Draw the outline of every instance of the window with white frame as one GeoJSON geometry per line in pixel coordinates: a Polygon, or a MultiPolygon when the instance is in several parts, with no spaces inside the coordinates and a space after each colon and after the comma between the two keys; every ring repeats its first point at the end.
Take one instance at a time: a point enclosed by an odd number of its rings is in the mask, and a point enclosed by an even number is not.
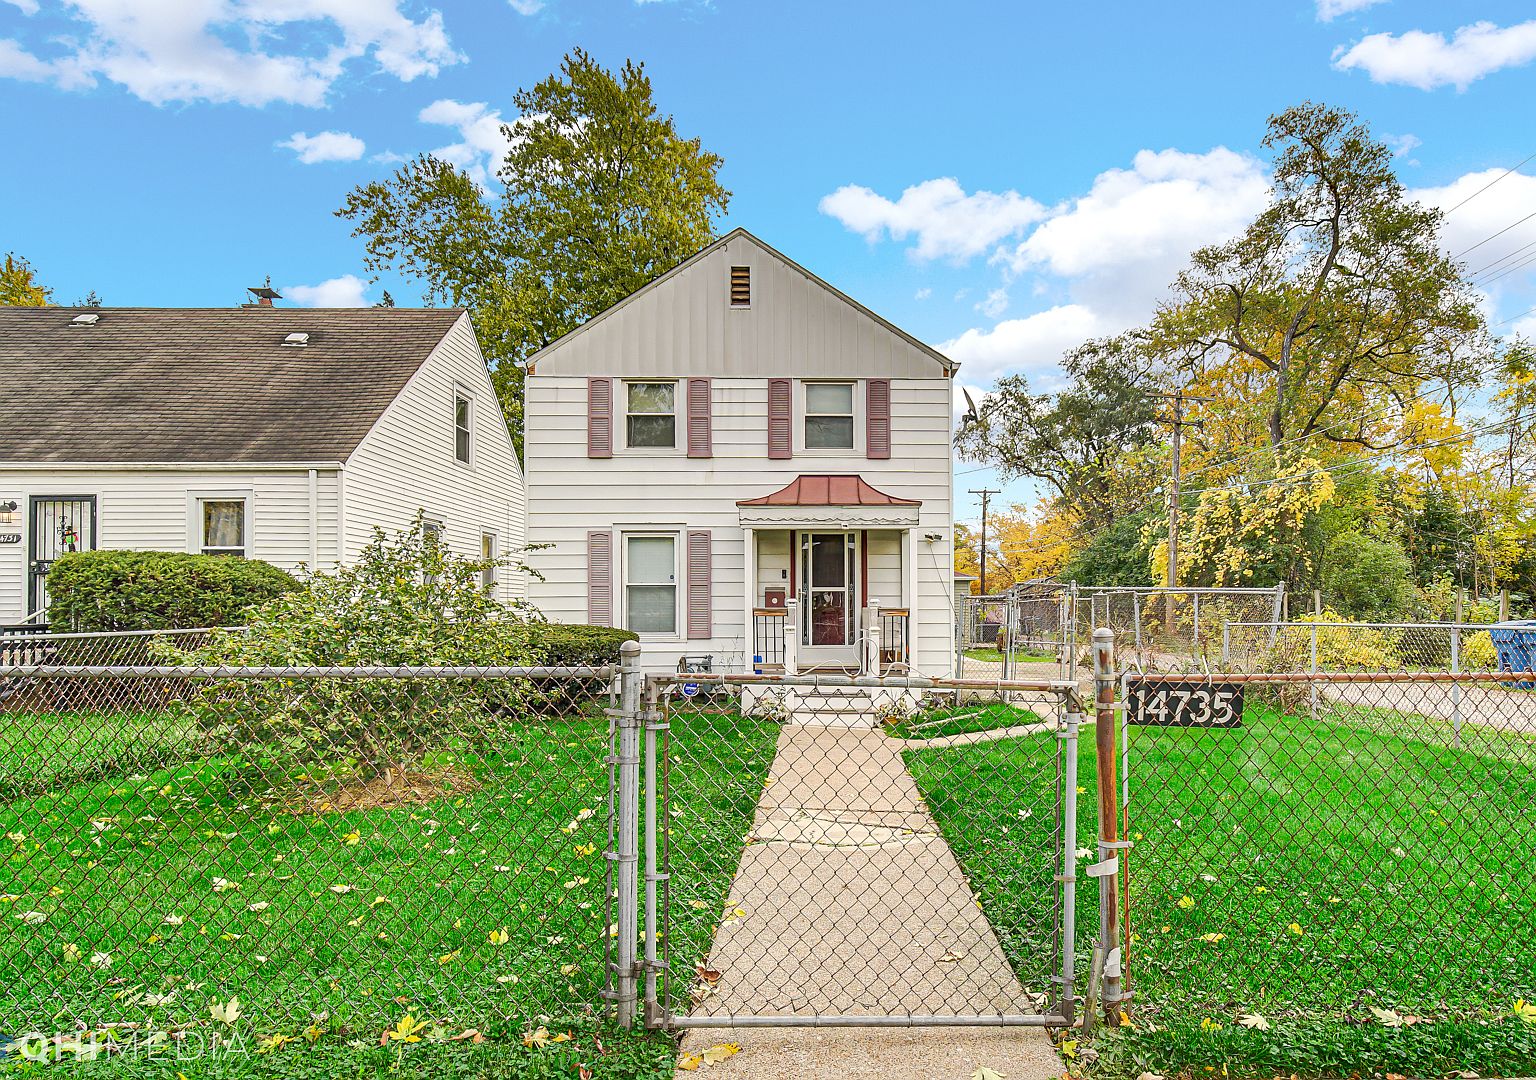
{"type": "Polygon", "coordinates": [[[677,535],[669,533],[625,534],[623,574],[624,584],[625,628],[637,633],[676,634],[678,625],[677,535]]]}
{"type": "Polygon", "coordinates": [[[854,449],[854,388],[852,382],[811,382],[805,384],[804,445],[806,449],[854,449]]]}
{"type": "Polygon", "coordinates": [[[454,452],[455,460],[464,464],[471,464],[472,444],[473,401],[468,393],[460,389],[456,389],[454,395],[454,452]]]}
{"type": "Polygon", "coordinates": [[[626,426],[627,446],[633,448],[676,448],[676,382],[631,382],[626,384],[627,401],[626,412],[626,426]]]}
{"type": "Polygon", "coordinates": [[[205,555],[224,555],[247,556],[249,540],[248,500],[244,498],[227,497],[207,497],[198,499],[199,533],[198,550],[205,555]]]}
{"type": "Polygon", "coordinates": [[[494,588],[498,580],[497,572],[498,568],[496,561],[499,556],[499,548],[497,535],[492,532],[482,532],[481,558],[485,565],[481,568],[481,583],[484,588],[489,589],[494,588]]]}

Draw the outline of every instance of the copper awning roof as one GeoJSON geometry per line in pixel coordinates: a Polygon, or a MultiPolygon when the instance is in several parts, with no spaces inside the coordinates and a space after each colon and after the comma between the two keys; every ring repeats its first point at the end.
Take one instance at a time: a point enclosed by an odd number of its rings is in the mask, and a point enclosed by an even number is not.
{"type": "Polygon", "coordinates": [[[765,496],[737,501],[739,507],[757,506],[846,507],[862,506],[869,507],[914,507],[922,505],[920,501],[895,497],[874,488],[857,475],[801,475],[779,490],[765,496]]]}

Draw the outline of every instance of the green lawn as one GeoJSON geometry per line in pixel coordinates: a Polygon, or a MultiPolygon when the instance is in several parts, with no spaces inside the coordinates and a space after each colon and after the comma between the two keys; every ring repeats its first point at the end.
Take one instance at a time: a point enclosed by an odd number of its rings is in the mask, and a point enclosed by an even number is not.
{"type": "MultiPolygon", "coordinates": [[[[1251,703],[1239,731],[1133,728],[1129,752],[1132,786],[1130,879],[1134,1026],[1096,1038],[1093,1071],[1102,1076],[1201,1075],[1442,1075],[1465,1069],[1488,1075],[1536,1074],[1536,1025],[1513,1016],[1514,1000],[1536,998],[1536,890],[1528,871],[1536,825],[1536,743],[1481,728],[1468,729],[1463,750],[1447,741],[1444,724],[1401,714],[1335,712],[1316,722],[1251,703]],[[1265,1018],[1267,1031],[1238,1024],[1252,1013],[1265,1018]]],[[[1043,737],[908,753],[909,764],[995,926],[1012,926],[1048,885],[1047,831],[1038,832],[1035,847],[998,843],[998,807],[1009,807],[1019,775],[1034,775],[1055,748],[1043,737]]],[[[1081,735],[1080,847],[1091,846],[1095,832],[1092,728],[1081,735]]],[[[1096,891],[1084,880],[1079,892],[1080,948],[1084,957],[1096,927],[1096,891]]],[[[1020,972],[1038,967],[1038,942],[1004,941],[1020,972]]]]}
{"type": "MultiPolygon", "coordinates": [[[[595,1015],[604,978],[607,721],[594,706],[577,717],[529,723],[491,754],[444,747],[427,764],[455,779],[425,804],[338,812],[265,789],[257,763],[231,756],[194,756],[182,728],[150,716],[53,716],[43,737],[39,717],[0,716],[1,832],[8,852],[0,873],[0,1033],[137,1023],[116,1030],[136,1051],[94,1063],[87,1071],[120,1072],[126,1062],[143,1062],[148,1032],[183,1032],[203,1045],[199,1061],[167,1064],[164,1075],[367,1074],[396,1065],[400,1049],[423,1075],[571,1076],[582,1061],[602,1076],[671,1076],[671,1041],[607,1031],[595,1015]],[[408,1014],[440,1026],[436,1037],[479,1031],[486,1043],[377,1045],[384,1028],[408,1014]],[[574,1040],[528,1050],[520,1036],[541,1021],[554,1035],[570,1030],[574,1040]],[[206,1039],[231,1032],[249,1053],[210,1059],[206,1039]],[[232,1027],[212,1020],[209,1005],[239,997],[242,1018],[232,1027]],[[253,1051],[273,1035],[296,1039],[267,1056],[253,1051]]],[[[691,824],[672,838],[680,856],[723,873],[690,882],[695,907],[672,927],[673,960],[688,971],[707,949],[773,748],[778,727],[723,708],[676,717],[672,737],[698,740],[718,766],[710,776],[672,774],[674,804],[691,824]]]]}
{"type": "Polygon", "coordinates": [[[966,703],[923,709],[887,725],[885,729],[889,735],[905,739],[928,739],[951,735],[994,730],[1016,726],[1041,723],[1041,717],[1032,711],[1021,707],[996,701],[979,699],[966,703]]]}
{"type": "MultiPolygon", "coordinates": [[[[1002,663],[1005,654],[995,648],[973,648],[964,651],[964,656],[974,660],[992,663],[1002,663]]],[[[1015,650],[1011,655],[1016,662],[1027,663],[1055,663],[1059,659],[1055,653],[1042,653],[1019,650],[1015,650]]]]}

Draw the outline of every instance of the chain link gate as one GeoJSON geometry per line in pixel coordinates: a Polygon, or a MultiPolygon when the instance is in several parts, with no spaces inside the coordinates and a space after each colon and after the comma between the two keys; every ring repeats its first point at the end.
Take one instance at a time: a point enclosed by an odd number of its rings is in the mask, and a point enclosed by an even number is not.
{"type": "Polygon", "coordinates": [[[639,717],[620,720],[616,862],[620,913],[613,952],[622,1020],[637,998],[650,1027],[987,1025],[1066,1026],[1073,1020],[1075,870],[1077,733],[1084,709],[1076,686],[1061,680],[976,681],[824,676],[652,675],[639,717]],[[622,835],[636,817],[643,850],[643,903],[624,917],[635,850],[622,835]],[[642,796],[631,817],[622,804],[633,790],[621,777],[628,763],[642,796]],[[643,747],[634,763],[622,730],[627,724],[643,747]]]}
{"type": "Polygon", "coordinates": [[[956,610],[956,670],[960,678],[1071,678],[1073,672],[1074,632],[1074,597],[1072,589],[1066,587],[1030,594],[1013,592],[992,596],[960,596],[956,610]]]}

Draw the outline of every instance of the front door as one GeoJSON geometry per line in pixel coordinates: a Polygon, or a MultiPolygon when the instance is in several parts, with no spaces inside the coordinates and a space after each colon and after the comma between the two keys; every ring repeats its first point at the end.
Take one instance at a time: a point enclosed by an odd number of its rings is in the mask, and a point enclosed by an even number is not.
{"type": "Polygon", "coordinates": [[[854,532],[807,532],[800,534],[799,568],[801,583],[801,644],[806,666],[821,664],[849,664],[857,662],[857,631],[858,601],[857,593],[858,534],[854,532]]]}
{"type": "Polygon", "coordinates": [[[96,546],[96,504],[94,496],[34,496],[31,500],[31,525],[29,569],[28,615],[44,612],[48,606],[46,576],[53,562],[63,554],[80,551],[94,550],[96,546]]]}

